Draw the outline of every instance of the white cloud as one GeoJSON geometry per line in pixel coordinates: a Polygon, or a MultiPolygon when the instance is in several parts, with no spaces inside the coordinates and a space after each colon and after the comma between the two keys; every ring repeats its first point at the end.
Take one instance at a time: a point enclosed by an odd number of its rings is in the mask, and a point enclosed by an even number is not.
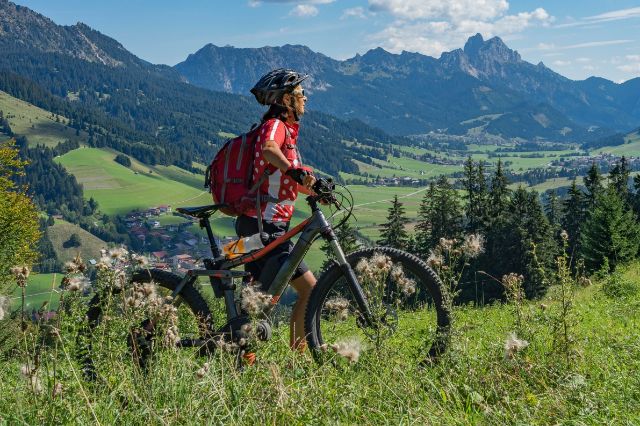
{"type": "Polygon", "coordinates": [[[501,15],[507,11],[509,6],[507,0],[452,0],[448,1],[444,0],[369,0],[369,6],[372,11],[377,12],[386,12],[398,18],[411,20],[422,19],[438,19],[447,18],[454,21],[469,19],[488,20],[501,15]]]}
{"type": "Polygon", "coordinates": [[[590,65],[586,65],[582,67],[584,70],[588,71],[592,71],[596,69],[594,66],[590,65]]]}
{"type": "Polygon", "coordinates": [[[549,25],[554,19],[545,9],[538,8],[530,12],[524,12],[508,15],[509,2],[505,0],[369,0],[369,9],[375,13],[388,13],[396,19],[382,31],[370,37],[372,41],[393,52],[398,52],[403,50],[416,51],[433,56],[437,56],[444,51],[460,46],[472,35],[480,33],[485,37],[499,36],[503,37],[518,33],[529,27],[536,25],[549,25]]]}
{"type": "Polygon", "coordinates": [[[363,19],[367,19],[366,18],[365,12],[363,7],[355,7],[353,8],[345,9],[340,19],[346,19],[351,17],[363,19]]]}
{"type": "Polygon", "coordinates": [[[637,18],[640,18],[640,7],[633,7],[635,8],[620,9],[596,15],[585,17],[577,21],[572,19],[571,22],[557,25],[558,28],[572,27],[590,25],[596,23],[637,18]]]}
{"type": "Polygon", "coordinates": [[[294,16],[303,17],[310,17],[315,16],[319,13],[318,8],[312,5],[304,4],[298,4],[295,8],[291,10],[290,15],[294,16]]]}
{"type": "Polygon", "coordinates": [[[576,60],[576,62],[583,63],[591,62],[591,58],[585,57],[578,57],[576,60]]]}
{"type": "Polygon", "coordinates": [[[566,66],[571,65],[571,62],[569,61],[560,60],[557,60],[552,62],[552,64],[556,66],[566,66]]]}
{"type": "Polygon", "coordinates": [[[625,58],[630,61],[635,61],[640,62],[640,55],[626,55],[625,58]]]}

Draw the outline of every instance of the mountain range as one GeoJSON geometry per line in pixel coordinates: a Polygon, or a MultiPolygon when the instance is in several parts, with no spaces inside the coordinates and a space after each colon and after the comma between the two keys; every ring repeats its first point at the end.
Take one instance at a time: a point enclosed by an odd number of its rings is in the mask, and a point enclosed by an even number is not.
{"type": "Polygon", "coordinates": [[[81,23],[70,26],[61,26],[30,9],[0,0],[0,70],[5,81],[4,90],[18,90],[13,75],[23,78],[62,102],[77,115],[91,118],[95,126],[111,129],[112,138],[128,139],[147,150],[162,150],[154,156],[168,155],[186,164],[194,156],[207,158],[220,142],[219,132],[238,133],[246,129],[262,111],[249,96],[249,90],[262,74],[271,69],[283,66],[311,74],[306,86],[309,93],[308,109],[315,111],[304,118],[309,135],[313,140],[328,139],[340,159],[349,157],[340,140],[356,138],[379,149],[379,142],[409,143],[402,137],[429,133],[473,136],[496,135],[506,139],[575,141],[582,142],[638,127],[640,123],[640,77],[621,84],[594,77],[581,81],[573,81],[554,72],[541,63],[534,65],[525,61],[498,37],[485,40],[478,34],[470,38],[463,48],[443,53],[439,59],[415,53],[394,54],[379,48],[343,61],[335,60],[301,45],[244,49],[208,44],[174,67],[149,63],[128,52],[119,42],[81,23]]]}
{"type": "Polygon", "coordinates": [[[338,61],[299,45],[285,45],[281,47],[244,48],[220,47],[208,44],[175,67],[190,83],[213,90],[245,94],[263,73],[277,67],[289,67],[309,74],[310,107],[340,117],[355,117],[398,135],[421,134],[433,131],[460,134],[480,131],[510,137],[577,140],[594,138],[611,131],[626,131],[640,124],[640,77],[619,85],[606,79],[592,77],[583,81],[573,81],[556,73],[541,63],[535,65],[525,61],[498,37],[486,40],[479,34],[469,38],[464,48],[443,53],[439,59],[415,53],[405,52],[394,54],[379,48],[343,61],[338,61]]]}

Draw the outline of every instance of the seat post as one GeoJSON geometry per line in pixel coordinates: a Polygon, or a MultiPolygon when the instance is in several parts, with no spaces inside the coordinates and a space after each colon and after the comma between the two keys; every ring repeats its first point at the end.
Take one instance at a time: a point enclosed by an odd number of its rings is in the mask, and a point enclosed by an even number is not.
{"type": "Polygon", "coordinates": [[[220,257],[221,255],[220,251],[217,246],[215,242],[215,238],[212,231],[209,220],[209,216],[200,218],[199,224],[201,228],[205,228],[207,233],[208,238],[210,243],[210,248],[214,259],[220,257]]]}

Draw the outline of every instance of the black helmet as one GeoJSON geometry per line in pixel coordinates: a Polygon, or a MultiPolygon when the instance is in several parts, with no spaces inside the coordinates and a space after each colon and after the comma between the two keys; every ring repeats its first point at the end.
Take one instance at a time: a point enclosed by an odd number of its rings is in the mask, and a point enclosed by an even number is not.
{"type": "Polygon", "coordinates": [[[255,97],[260,104],[267,105],[277,104],[280,100],[283,94],[290,92],[299,84],[309,76],[306,74],[302,74],[290,69],[279,68],[269,72],[260,78],[260,79],[250,91],[255,97]]]}

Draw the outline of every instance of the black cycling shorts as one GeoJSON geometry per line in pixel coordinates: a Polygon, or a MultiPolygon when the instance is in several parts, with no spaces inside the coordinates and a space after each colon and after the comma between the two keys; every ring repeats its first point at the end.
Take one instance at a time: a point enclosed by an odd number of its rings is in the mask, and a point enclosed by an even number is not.
{"type": "MultiPolygon", "coordinates": [[[[282,253],[290,253],[294,245],[290,240],[279,245],[263,257],[255,261],[251,262],[245,264],[245,271],[250,272],[255,279],[258,279],[262,270],[269,259],[278,256],[282,253]]],[[[240,237],[244,237],[253,235],[259,232],[258,223],[257,219],[249,216],[241,215],[236,219],[235,226],[236,233],[240,237]]],[[[270,242],[285,234],[289,228],[289,222],[271,222],[263,220],[263,231],[270,235],[270,242]]],[[[298,278],[309,270],[308,266],[302,261],[293,275],[292,279],[298,278]]]]}

